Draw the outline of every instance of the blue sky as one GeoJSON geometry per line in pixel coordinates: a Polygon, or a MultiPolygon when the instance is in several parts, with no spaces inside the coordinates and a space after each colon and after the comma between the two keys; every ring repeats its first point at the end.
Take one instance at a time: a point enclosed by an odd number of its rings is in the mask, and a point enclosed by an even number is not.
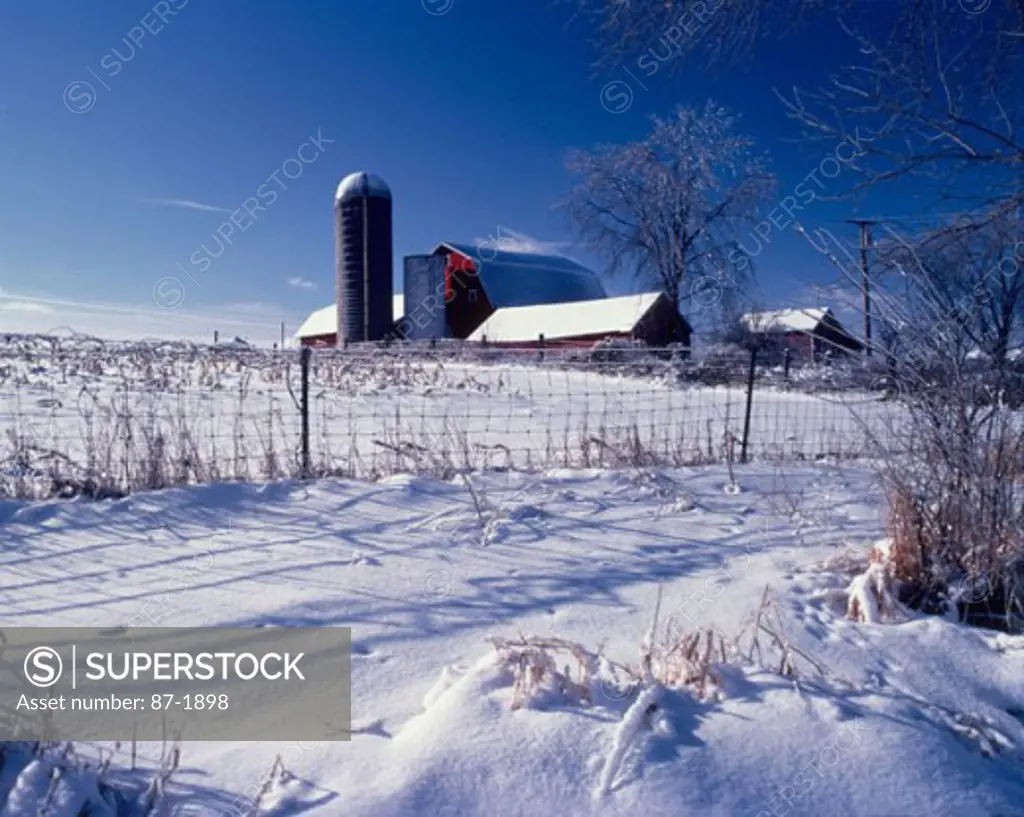
{"type": "MultiPolygon", "coordinates": [[[[214,325],[223,333],[272,338],[281,319],[293,330],[305,313],[333,299],[332,197],[337,181],[352,170],[370,170],[386,178],[394,193],[395,257],[430,250],[438,240],[473,240],[505,229],[558,245],[571,239],[567,225],[553,206],[572,186],[563,164],[568,148],[642,137],[648,113],[668,114],[675,104],[702,105],[709,96],[743,114],[743,127],[773,156],[781,198],[817,166],[828,151],[794,145],[797,133],[771,91],[817,80],[846,47],[840,38],[823,39],[820,32],[762,46],[756,59],[716,77],[690,69],[645,76],[637,70],[594,73],[585,29],[565,9],[536,0],[366,0],[95,2],[40,1],[0,5],[0,167],[5,188],[0,200],[0,330],[68,324],[84,331],[115,327],[120,334],[205,334],[214,325]],[[231,245],[201,273],[189,261],[220,225],[276,173],[276,199],[231,236],[231,245]],[[626,111],[612,114],[601,105],[602,88],[612,81],[630,84],[634,98],[626,111]],[[161,309],[160,298],[175,302],[175,310],[161,309]]],[[[778,233],[756,260],[760,294],[766,306],[806,299],[806,286],[835,278],[827,264],[791,230],[778,233]]],[[[804,223],[840,229],[851,208],[819,203],[803,214],[804,223]]],[[[600,271],[604,260],[570,245],[564,249],[600,271]]]]}

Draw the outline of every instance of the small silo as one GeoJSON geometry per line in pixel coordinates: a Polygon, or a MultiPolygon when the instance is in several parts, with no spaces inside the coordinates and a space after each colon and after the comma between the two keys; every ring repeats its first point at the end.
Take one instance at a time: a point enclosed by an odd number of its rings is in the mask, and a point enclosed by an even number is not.
{"type": "Polygon", "coordinates": [[[389,334],[393,325],[392,306],[392,201],[388,185],[377,176],[362,171],[345,177],[338,186],[335,197],[336,260],[336,300],[338,331],[338,343],[381,340],[389,334]]]}
{"type": "Polygon", "coordinates": [[[447,257],[440,255],[411,255],[404,258],[403,275],[404,314],[402,323],[405,337],[411,340],[439,339],[447,337],[446,304],[446,283],[445,274],[447,257]]]}

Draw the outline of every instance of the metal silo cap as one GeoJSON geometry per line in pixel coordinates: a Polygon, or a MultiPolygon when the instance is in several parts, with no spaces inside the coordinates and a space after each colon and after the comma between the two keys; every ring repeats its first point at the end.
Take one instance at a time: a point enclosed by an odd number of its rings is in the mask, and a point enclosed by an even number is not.
{"type": "Polygon", "coordinates": [[[335,198],[335,203],[358,197],[391,198],[391,192],[386,182],[378,176],[364,172],[357,172],[349,175],[341,180],[336,191],[335,198]]]}

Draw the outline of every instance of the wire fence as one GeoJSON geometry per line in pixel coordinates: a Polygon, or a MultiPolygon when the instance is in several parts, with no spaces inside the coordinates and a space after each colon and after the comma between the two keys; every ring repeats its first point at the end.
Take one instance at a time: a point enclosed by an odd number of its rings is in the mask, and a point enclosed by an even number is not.
{"type": "Polygon", "coordinates": [[[334,475],[373,479],[396,471],[448,475],[479,469],[537,469],[678,465],[750,460],[805,460],[860,457],[905,449],[903,410],[898,401],[887,401],[862,378],[837,377],[838,367],[780,368],[759,365],[749,352],[733,350],[694,362],[683,349],[604,345],[592,349],[564,348],[498,349],[462,343],[410,344],[278,351],[169,344],[127,344],[24,338],[0,348],[0,496],[120,496],[138,490],[206,482],[334,475]]]}

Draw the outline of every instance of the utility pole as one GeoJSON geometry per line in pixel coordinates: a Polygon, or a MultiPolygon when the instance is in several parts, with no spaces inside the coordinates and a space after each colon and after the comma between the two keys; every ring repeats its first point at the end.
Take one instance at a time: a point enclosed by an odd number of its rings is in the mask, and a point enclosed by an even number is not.
{"type": "Polygon", "coordinates": [[[848,219],[846,223],[857,224],[860,230],[860,251],[861,259],[865,350],[866,356],[872,356],[871,307],[871,299],[870,280],[867,256],[867,251],[871,241],[870,232],[870,227],[877,222],[873,220],[863,219],[848,219]]]}

